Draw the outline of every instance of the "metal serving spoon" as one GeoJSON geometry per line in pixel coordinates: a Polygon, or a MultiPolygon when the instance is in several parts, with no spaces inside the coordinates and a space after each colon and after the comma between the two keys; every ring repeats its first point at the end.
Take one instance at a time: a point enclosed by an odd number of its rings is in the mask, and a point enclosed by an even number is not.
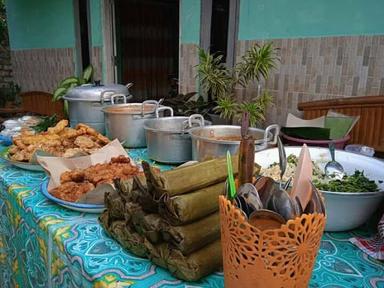
{"type": "Polygon", "coordinates": [[[279,182],[280,189],[282,188],[283,184],[283,177],[285,173],[287,165],[287,160],[284,146],[282,142],[280,137],[278,135],[277,140],[279,156],[280,175],[280,184],[279,182]]]}
{"type": "Polygon", "coordinates": [[[325,172],[326,176],[331,177],[336,179],[341,180],[344,176],[345,175],[343,166],[339,163],[340,162],[335,161],[335,147],[334,143],[330,143],[329,146],[329,150],[331,155],[331,159],[333,159],[327,163],[325,167],[325,172]]]}

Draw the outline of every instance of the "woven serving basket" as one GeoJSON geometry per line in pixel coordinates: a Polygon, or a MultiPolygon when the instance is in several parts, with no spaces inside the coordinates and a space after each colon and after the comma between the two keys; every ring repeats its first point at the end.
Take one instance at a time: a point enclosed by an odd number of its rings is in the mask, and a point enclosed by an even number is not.
{"type": "Polygon", "coordinates": [[[322,214],[304,214],[294,220],[290,220],[278,229],[266,230],[262,231],[249,224],[237,207],[224,197],[220,195],[221,239],[222,243],[225,287],[253,287],[267,287],[271,288],[308,287],[313,267],[320,244],[321,238],[325,227],[326,217],[322,214]]]}

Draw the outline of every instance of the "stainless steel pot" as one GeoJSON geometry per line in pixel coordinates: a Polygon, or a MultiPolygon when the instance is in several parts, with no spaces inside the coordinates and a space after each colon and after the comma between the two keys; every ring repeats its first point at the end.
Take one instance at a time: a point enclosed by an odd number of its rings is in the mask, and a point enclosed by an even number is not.
{"type": "MultiPolygon", "coordinates": [[[[228,150],[232,154],[237,153],[240,144],[241,134],[241,126],[225,125],[215,125],[211,126],[191,128],[189,132],[192,138],[192,156],[193,160],[202,161],[224,156],[228,150]]],[[[268,126],[265,130],[254,128],[249,128],[249,132],[255,140],[255,150],[259,151],[267,148],[268,144],[275,145],[276,143],[280,128],[276,124],[268,126]],[[270,132],[274,130],[274,133],[270,132]]]]}
{"type": "Polygon", "coordinates": [[[181,163],[189,161],[192,159],[192,155],[191,138],[188,132],[192,127],[199,127],[210,124],[210,122],[204,120],[203,115],[195,114],[188,117],[166,117],[146,120],[144,123],[144,128],[146,131],[147,149],[149,158],[159,162],[168,163],[181,163]]]}
{"type": "Polygon", "coordinates": [[[111,95],[117,95],[123,99],[124,103],[133,96],[129,94],[129,88],[133,85],[130,83],[126,85],[113,84],[109,85],[91,84],[82,85],[71,89],[63,98],[63,99],[68,101],[69,111],[69,118],[71,127],[75,127],[79,123],[83,123],[92,127],[101,133],[105,134],[104,114],[102,111],[103,106],[114,104],[111,100],[111,95]]]}
{"type": "MultiPolygon", "coordinates": [[[[154,118],[160,113],[165,110],[169,110],[173,117],[173,112],[172,108],[164,106],[160,107],[158,102],[154,100],[148,100],[141,103],[133,103],[105,106],[102,110],[105,116],[105,120],[106,136],[111,139],[117,139],[122,143],[124,147],[133,148],[146,147],[146,140],[144,126],[144,121],[148,119],[154,118]]],[[[117,96],[112,96],[112,100],[117,96]]]]}

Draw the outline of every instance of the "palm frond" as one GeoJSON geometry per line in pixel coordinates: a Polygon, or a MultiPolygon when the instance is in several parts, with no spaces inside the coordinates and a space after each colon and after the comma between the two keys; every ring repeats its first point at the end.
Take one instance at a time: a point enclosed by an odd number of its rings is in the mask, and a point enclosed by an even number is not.
{"type": "Polygon", "coordinates": [[[267,79],[269,75],[270,70],[276,67],[277,56],[276,54],[277,50],[273,47],[272,43],[268,43],[261,46],[258,44],[256,44],[245,53],[242,57],[242,61],[236,65],[236,69],[238,76],[238,80],[239,84],[245,88],[249,81],[255,80],[259,81],[262,79],[267,79]]]}
{"type": "Polygon", "coordinates": [[[202,89],[205,94],[211,94],[215,100],[221,96],[226,95],[228,91],[230,91],[232,83],[231,71],[221,62],[223,56],[218,54],[211,54],[200,48],[199,51],[199,58],[200,62],[197,66],[197,74],[202,89]]]}

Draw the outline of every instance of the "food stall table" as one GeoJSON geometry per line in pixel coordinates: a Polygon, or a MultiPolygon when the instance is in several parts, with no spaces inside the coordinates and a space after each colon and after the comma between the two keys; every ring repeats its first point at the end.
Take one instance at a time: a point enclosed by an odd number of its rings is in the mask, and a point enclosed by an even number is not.
{"type": "MultiPolygon", "coordinates": [[[[219,272],[213,274],[195,283],[187,283],[176,279],[167,271],[152,264],[149,260],[137,257],[124,250],[117,242],[108,236],[98,222],[97,215],[77,212],[61,207],[42,196],[40,185],[47,177],[44,173],[24,170],[12,166],[1,160],[0,165],[0,279],[1,287],[146,287],[220,287],[224,286],[223,274],[219,272]]],[[[369,226],[345,233],[325,233],[322,239],[321,246],[313,272],[310,287],[384,287],[384,264],[370,257],[348,241],[349,238],[356,236],[372,236],[375,230],[369,226]]],[[[147,160],[146,149],[135,149],[128,152],[135,161],[147,160]]],[[[157,165],[162,169],[169,169],[173,166],[157,165]]]]}

